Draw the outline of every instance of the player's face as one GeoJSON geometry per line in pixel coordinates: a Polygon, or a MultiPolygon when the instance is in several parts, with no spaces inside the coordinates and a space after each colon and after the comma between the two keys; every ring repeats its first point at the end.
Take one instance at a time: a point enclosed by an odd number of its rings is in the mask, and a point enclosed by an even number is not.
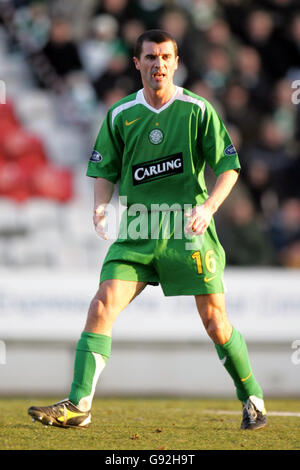
{"type": "Polygon", "coordinates": [[[171,40],[157,44],[156,42],[144,41],[142,51],[139,58],[134,57],[134,61],[136,68],[140,71],[142,80],[144,87],[148,86],[153,90],[162,90],[167,88],[173,84],[173,77],[178,65],[178,58],[175,54],[174,46],[171,40]]]}

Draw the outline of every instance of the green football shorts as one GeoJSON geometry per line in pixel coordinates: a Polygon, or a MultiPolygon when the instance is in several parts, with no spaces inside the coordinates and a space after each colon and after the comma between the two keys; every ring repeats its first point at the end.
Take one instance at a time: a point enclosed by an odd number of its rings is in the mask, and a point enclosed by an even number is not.
{"type": "Polygon", "coordinates": [[[125,211],[122,217],[118,238],[110,247],[104,261],[101,272],[100,282],[111,279],[117,279],[131,281],[140,281],[155,285],[160,284],[165,296],[191,295],[218,293],[224,293],[223,276],[225,265],[225,254],[217,236],[213,219],[203,236],[187,237],[184,232],[185,221],[182,212],[158,212],[154,215],[149,213],[141,213],[139,217],[131,216],[125,211]]]}

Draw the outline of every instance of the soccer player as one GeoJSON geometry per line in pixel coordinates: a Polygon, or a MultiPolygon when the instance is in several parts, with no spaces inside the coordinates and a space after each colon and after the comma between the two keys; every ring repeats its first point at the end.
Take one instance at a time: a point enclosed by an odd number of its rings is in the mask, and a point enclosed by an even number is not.
{"type": "Polygon", "coordinates": [[[173,77],[178,65],[177,44],[168,33],[160,30],[149,30],[138,38],[134,55],[134,63],[141,76],[143,88],[115,103],[108,112],[98,135],[92,155],[88,164],[87,175],[95,178],[94,197],[94,224],[99,235],[107,240],[105,229],[106,209],[111,199],[115,184],[120,181],[120,196],[126,197],[127,206],[117,240],[110,246],[102,267],[99,289],[91,302],[84,330],[77,344],[73,380],[68,398],[48,407],[31,407],[28,411],[31,416],[43,423],[64,427],[87,427],[91,420],[91,407],[97,381],[110,355],[113,324],[119,313],[149,284],[160,284],[165,296],[194,295],[197,309],[208,335],[214,343],[219,358],[233,380],[243,413],[241,428],[254,430],[266,425],[266,414],[262,391],[252,372],[246,344],[241,333],[232,326],[226,314],[223,281],[225,255],[216,233],[213,217],[237,181],[240,165],[237,154],[223,123],[210,103],[204,99],[174,84],[173,77]],[[216,174],[216,184],[208,196],[203,175],[206,162],[216,174]],[[136,204],[143,208],[140,233],[131,229],[137,225],[132,224],[136,217],[136,204]],[[155,227],[150,226],[154,219],[153,208],[159,208],[155,227]],[[165,236],[167,226],[170,235],[165,236]]]}

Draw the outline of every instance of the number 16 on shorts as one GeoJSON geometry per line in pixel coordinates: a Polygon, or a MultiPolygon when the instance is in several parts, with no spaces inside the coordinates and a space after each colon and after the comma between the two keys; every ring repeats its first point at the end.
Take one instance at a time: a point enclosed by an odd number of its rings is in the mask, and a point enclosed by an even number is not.
{"type": "MultiPolygon", "coordinates": [[[[209,250],[205,253],[204,257],[204,261],[205,271],[210,274],[204,277],[204,282],[208,282],[214,279],[217,275],[215,274],[216,272],[217,265],[214,250],[209,250]]],[[[196,251],[191,255],[193,260],[195,260],[197,272],[198,274],[202,274],[204,273],[203,268],[203,263],[200,251],[196,251]]]]}

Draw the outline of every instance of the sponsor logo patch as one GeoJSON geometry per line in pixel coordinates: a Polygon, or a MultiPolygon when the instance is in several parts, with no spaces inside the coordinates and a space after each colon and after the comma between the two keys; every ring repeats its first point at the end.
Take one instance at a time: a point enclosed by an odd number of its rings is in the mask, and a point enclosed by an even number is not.
{"type": "Polygon", "coordinates": [[[237,152],[233,144],[231,144],[225,148],[224,153],[224,154],[229,156],[234,155],[237,153],[237,152]]]}
{"type": "Polygon", "coordinates": [[[132,171],[133,185],[137,185],[141,184],[166,177],[178,174],[183,173],[183,157],[182,153],[175,154],[148,162],[132,166],[132,171]]]}
{"type": "Polygon", "coordinates": [[[90,161],[94,162],[98,162],[102,161],[103,157],[102,156],[98,151],[94,150],[92,153],[91,158],[90,156],[90,161]]]}

